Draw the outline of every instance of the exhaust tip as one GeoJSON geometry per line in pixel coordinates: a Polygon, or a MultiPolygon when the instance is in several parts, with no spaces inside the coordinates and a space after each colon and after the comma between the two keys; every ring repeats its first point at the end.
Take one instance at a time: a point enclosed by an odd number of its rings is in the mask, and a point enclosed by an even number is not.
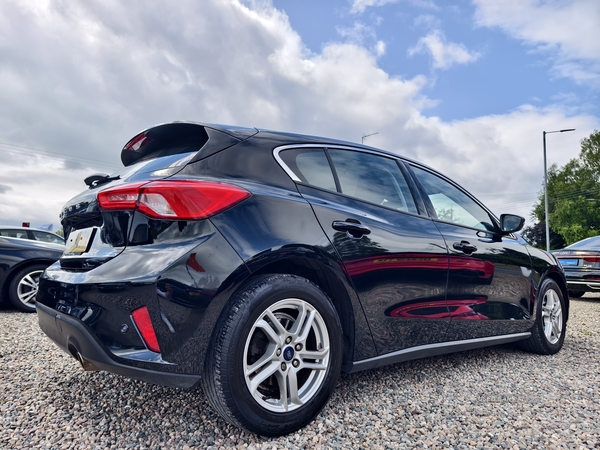
{"type": "Polygon", "coordinates": [[[86,360],[83,356],[78,350],[73,343],[69,343],[68,348],[70,354],[79,362],[81,366],[84,371],[99,371],[99,369],[90,362],[86,360]]]}

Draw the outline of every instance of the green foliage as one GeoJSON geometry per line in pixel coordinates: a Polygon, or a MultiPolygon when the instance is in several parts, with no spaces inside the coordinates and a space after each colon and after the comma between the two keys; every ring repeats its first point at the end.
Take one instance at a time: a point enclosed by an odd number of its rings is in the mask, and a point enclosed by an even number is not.
{"type": "MultiPolygon", "coordinates": [[[[538,248],[546,249],[546,243],[545,222],[543,221],[524,228],[521,234],[530,244],[538,248]]],[[[566,243],[564,239],[560,234],[556,233],[552,230],[550,230],[550,249],[557,249],[565,247],[566,243]]]]}
{"type": "MultiPolygon", "coordinates": [[[[587,138],[581,140],[581,150],[579,156],[571,160],[562,169],[553,164],[548,171],[549,222],[552,231],[563,236],[567,244],[592,236],[600,235],[600,131],[596,130],[587,138]]],[[[534,207],[532,215],[538,222],[543,223],[544,219],[544,193],[542,189],[538,203],[534,207]]]]}

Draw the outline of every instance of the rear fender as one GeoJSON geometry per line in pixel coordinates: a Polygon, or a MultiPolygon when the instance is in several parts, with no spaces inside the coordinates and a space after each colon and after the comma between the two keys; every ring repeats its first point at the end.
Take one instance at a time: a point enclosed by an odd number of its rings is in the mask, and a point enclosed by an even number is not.
{"type": "MultiPolygon", "coordinates": [[[[352,361],[376,356],[376,349],[363,311],[358,298],[348,278],[337,261],[333,260],[322,250],[305,246],[296,246],[290,245],[262,252],[244,263],[250,273],[242,279],[238,279],[233,283],[224,283],[232,286],[216,296],[206,311],[204,324],[216,324],[220,315],[228,306],[228,302],[233,302],[236,293],[242,291],[248,282],[258,276],[268,274],[290,274],[300,276],[311,281],[327,294],[334,304],[341,321],[344,335],[343,371],[347,365],[349,369],[352,361]]],[[[207,340],[200,343],[204,356],[209,340],[207,340]]]]}

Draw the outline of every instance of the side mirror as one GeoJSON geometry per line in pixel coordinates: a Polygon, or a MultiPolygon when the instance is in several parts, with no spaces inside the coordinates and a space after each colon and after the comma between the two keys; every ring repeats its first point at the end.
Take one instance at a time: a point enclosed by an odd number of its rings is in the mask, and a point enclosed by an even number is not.
{"type": "Polygon", "coordinates": [[[521,216],[510,214],[502,214],[500,217],[500,223],[501,229],[503,234],[508,234],[516,232],[522,229],[525,223],[525,219],[521,216]]]}

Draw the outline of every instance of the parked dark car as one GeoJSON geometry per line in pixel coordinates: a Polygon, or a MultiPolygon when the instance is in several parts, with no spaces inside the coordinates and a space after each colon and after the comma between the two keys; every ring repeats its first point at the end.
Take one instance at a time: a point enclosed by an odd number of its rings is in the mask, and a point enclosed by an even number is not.
{"type": "Polygon", "coordinates": [[[46,334],[88,370],[105,370],[158,384],[187,387],[201,383],[212,407],[231,423],[270,437],[291,432],[311,421],[328,401],[341,371],[354,372],[401,361],[517,341],[528,351],[544,354],[558,353],[565,337],[569,300],[563,271],[551,254],[527,246],[514,234],[525,222],[520,216],[502,215],[499,219],[454,182],[426,166],[388,152],[343,141],[263,130],[192,123],[173,123],[156,126],[136,135],[122,150],[123,172],[111,176],[99,174],[87,178],[89,189],[67,203],[61,215],[67,240],[65,255],[42,275],[38,300],[39,324],[46,334]]]}
{"type": "Polygon", "coordinates": [[[65,248],[64,244],[56,244],[22,238],[5,236],[0,233],[0,299],[3,303],[8,300],[18,309],[28,312],[35,312],[35,301],[38,290],[38,279],[45,269],[60,258],[65,248]]]}
{"type": "Polygon", "coordinates": [[[553,253],[563,267],[565,272],[570,296],[574,298],[578,298],[582,296],[587,292],[600,292],[600,236],[594,236],[574,243],[560,250],[553,251],[553,253]]]}
{"type": "Polygon", "coordinates": [[[54,233],[48,231],[25,227],[0,226],[0,236],[32,240],[57,244],[64,244],[64,239],[60,236],[54,233]]]}

